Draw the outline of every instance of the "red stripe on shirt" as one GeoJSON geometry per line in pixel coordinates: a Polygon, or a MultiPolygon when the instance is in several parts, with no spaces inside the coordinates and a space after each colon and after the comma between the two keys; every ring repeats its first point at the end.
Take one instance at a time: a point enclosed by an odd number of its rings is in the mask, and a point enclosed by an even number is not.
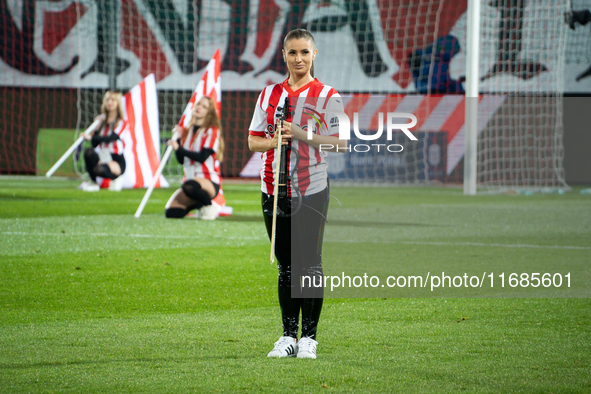
{"type": "MultiPolygon", "coordinates": [[[[113,152],[113,153],[118,154],[120,153],[118,148],[117,140],[113,141],[112,141],[108,144],[110,145],[113,152]]],[[[112,132],[118,135],[117,130],[117,125],[114,125],[112,132]]]]}
{"type": "Polygon", "coordinates": [[[276,84],[273,88],[268,103],[273,106],[273,111],[267,111],[267,107],[262,109],[267,112],[267,123],[274,126],[275,124],[275,112],[276,110],[283,92],[282,85],[276,84]]]}
{"type": "Polygon", "coordinates": [[[266,152],[266,159],[263,168],[263,180],[267,190],[266,193],[269,194],[274,194],[274,182],[273,163],[275,159],[275,150],[273,149],[266,152]]]}
{"type": "Polygon", "coordinates": [[[263,89],[263,91],[260,97],[260,100],[258,104],[261,109],[265,110],[262,106],[262,104],[264,101],[267,90],[268,89],[263,89]]]}

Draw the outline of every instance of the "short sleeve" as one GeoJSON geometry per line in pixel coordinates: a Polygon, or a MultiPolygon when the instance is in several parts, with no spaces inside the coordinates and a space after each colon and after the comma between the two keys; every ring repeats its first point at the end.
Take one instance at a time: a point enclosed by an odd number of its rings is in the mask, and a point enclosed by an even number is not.
{"type": "Polygon", "coordinates": [[[343,100],[341,96],[335,90],[334,94],[329,97],[326,102],[324,118],[326,122],[326,128],[322,126],[321,134],[328,136],[339,136],[339,117],[335,113],[331,113],[330,110],[332,109],[339,113],[343,113],[344,109],[343,100]]]}
{"type": "Polygon", "coordinates": [[[249,135],[256,136],[265,137],[265,132],[267,124],[267,115],[265,111],[261,107],[261,103],[263,99],[263,92],[261,92],[257,101],[254,112],[249,129],[249,135]]]}

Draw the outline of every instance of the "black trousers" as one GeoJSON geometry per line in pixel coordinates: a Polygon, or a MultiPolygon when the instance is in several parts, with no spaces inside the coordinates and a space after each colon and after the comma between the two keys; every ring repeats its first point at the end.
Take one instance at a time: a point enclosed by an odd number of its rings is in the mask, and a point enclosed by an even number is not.
{"type": "MultiPolygon", "coordinates": [[[[278,264],[278,293],[280,306],[282,314],[283,335],[297,338],[300,310],[302,317],[302,332],[301,337],[310,337],[315,340],[317,328],[323,302],[323,287],[302,286],[302,276],[310,277],[306,283],[322,283],[322,247],[324,230],[328,208],[329,194],[329,187],[322,192],[301,198],[301,207],[297,213],[289,217],[278,217],[276,231],[275,254],[278,264]]],[[[265,202],[269,199],[269,195],[262,193],[263,214],[267,231],[270,239],[272,231],[272,213],[265,213],[265,202]]],[[[294,197],[291,202],[292,207],[298,206],[298,200],[294,197]]]]}

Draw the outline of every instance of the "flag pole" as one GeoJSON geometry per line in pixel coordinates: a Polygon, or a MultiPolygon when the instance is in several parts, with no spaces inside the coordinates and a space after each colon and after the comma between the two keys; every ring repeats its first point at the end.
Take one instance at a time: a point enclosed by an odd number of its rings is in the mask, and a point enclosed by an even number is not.
{"type": "MultiPolygon", "coordinates": [[[[162,172],[164,167],[169,159],[172,153],[173,148],[172,146],[168,146],[165,152],[158,168],[156,172],[153,177],[152,181],[143,198],[134,216],[137,220],[140,217],[151,195],[160,176],[162,172]]],[[[173,141],[177,139],[178,133],[174,133],[172,137],[173,141]]]]}
{"type": "MultiPolygon", "coordinates": [[[[74,143],[60,158],[50,169],[46,174],[47,179],[53,175],[53,174],[63,163],[77,148],[84,140],[83,136],[79,136],[79,137],[74,143]]],[[[101,123],[101,119],[96,119],[83,133],[87,135],[94,131],[97,126],[101,123]]]]}
{"type": "MultiPolygon", "coordinates": [[[[219,83],[220,69],[220,58],[219,49],[218,49],[206,67],[204,75],[198,84],[189,102],[186,107],[180,120],[177,126],[183,128],[188,124],[191,116],[191,111],[197,100],[204,96],[211,96],[211,92],[207,92],[207,79],[204,79],[204,76],[213,74],[218,80],[214,85],[219,83]],[[200,95],[196,95],[202,91],[204,92],[200,95]]],[[[146,205],[167,161],[168,161],[173,149],[172,146],[168,146],[166,151],[148,189],[145,194],[134,216],[135,218],[139,218],[145,206],[146,205]]],[[[177,140],[178,132],[173,131],[172,139],[177,140]]],[[[216,89],[214,86],[212,92],[216,89]]]]}

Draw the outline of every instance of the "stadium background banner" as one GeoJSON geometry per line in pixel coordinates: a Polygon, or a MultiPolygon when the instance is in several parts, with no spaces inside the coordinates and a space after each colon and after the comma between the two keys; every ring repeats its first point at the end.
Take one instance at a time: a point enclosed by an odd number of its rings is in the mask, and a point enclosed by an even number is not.
{"type": "MultiPolygon", "coordinates": [[[[452,2],[433,0],[425,4],[425,9],[409,0],[388,1],[376,0],[316,2],[307,0],[287,2],[270,0],[221,1],[205,0],[200,2],[165,0],[74,1],[2,0],[0,6],[2,48],[0,52],[0,86],[109,88],[109,72],[103,58],[113,44],[117,55],[115,70],[118,88],[129,88],[151,73],[155,74],[158,89],[188,90],[217,49],[221,49],[223,78],[233,90],[259,91],[271,82],[281,82],[287,72],[281,57],[282,38],[286,32],[296,27],[306,27],[316,36],[321,53],[316,62],[319,76],[326,83],[348,91],[412,92],[416,90],[411,61],[432,51],[434,45],[443,45],[448,58],[435,63],[455,81],[465,74],[465,35],[467,0],[452,2]],[[335,68],[347,72],[345,76],[332,72],[335,68]],[[406,38],[395,42],[387,38],[397,36],[406,38]],[[117,35],[111,43],[111,33],[117,35]]],[[[591,77],[577,82],[573,77],[586,67],[573,51],[567,51],[579,66],[565,71],[566,92],[591,92],[591,77]]],[[[537,45],[559,47],[561,36],[554,36],[555,43],[538,43],[536,38],[523,34],[521,47],[513,49],[521,59],[535,52],[537,45]]],[[[522,78],[515,78],[515,85],[525,78],[531,86],[536,80],[563,69],[553,64],[542,63],[542,73],[533,70],[522,78]]],[[[495,62],[494,51],[482,50],[494,56],[482,59],[482,69],[491,69],[495,62]]],[[[536,12],[527,1],[523,1],[523,17],[536,12]]],[[[568,43],[576,45],[590,32],[580,32],[568,43]]],[[[495,87],[483,80],[480,90],[491,91],[495,87]]],[[[503,14],[489,2],[487,12],[503,14]]]]}
{"type": "MultiPolygon", "coordinates": [[[[316,62],[316,77],[343,93],[396,94],[463,94],[463,78],[465,74],[466,20],[467,0],[457,1],[433,0],[419,4],[409,0],[378,0],[290,1],[264,0],[227,1],[135,0],[73,1],[0,0],[0,93],[4,152],[0,152],[0,173],[35,173],[35,145],[38,128],[65,127],[82,128],[96,115],[100,96],[109,87],[129,89],[151,73],[155,74],[162,130],[170,130],[214,51],[220,50],[224,97],[223,127],[229,153],[222,166],[223,176],[237,176],[251,157],[246,145],[246,132],[257,94],[266,85],[283,81],[287,71],[281,55],[282,37],[293,28],[304,27],[312,32],[320,49],[316,62]],[[45,101],[49,108],[38,109],[45,101]]],[[[483,37],[493,37],[482,41],[481,92],[504,93],[508,91],[591,92],[591,77],[576,81],[575,77],[591,63],[575,49],[587,45],[589,32],[579,29],[567,37],[566,32],[541,39],[531,32],[531,20],[538,18],[539,7],[531,2],[494,2],[484,2],[483,37]],[[564,67],[553,58],[538,58],[542,48],[565,48],[566,56],[574,59],[571,67],[564,67]],[[509,73],[498,64],[512,61],[515,69],[509,73]],[[509,35],[520,42],[506,51],[509,35]],[[518,22],[503,24],[512,14],[518,22]]],[[[549,13],[557,11],[556,1],[546,0],[544,4],[549,13]]],[[[175,175],[170,165],[164,175],[175,175]]]]}

